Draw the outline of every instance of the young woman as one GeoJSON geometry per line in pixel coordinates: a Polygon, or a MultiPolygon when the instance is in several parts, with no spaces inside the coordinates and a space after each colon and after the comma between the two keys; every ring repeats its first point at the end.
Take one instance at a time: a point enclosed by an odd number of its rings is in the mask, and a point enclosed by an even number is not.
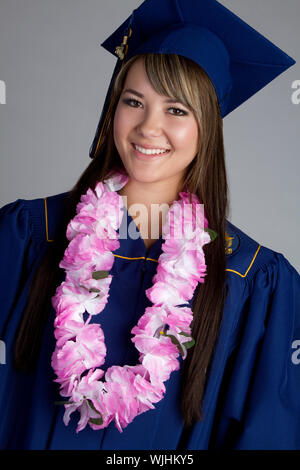
{"type": "MultiPolygon", "coordinates": [[[[0,404],[1,408],[0,443],[4,449],[294,449],[300,448],[298,419],[300,374],[297,346],[300,336],[299,298],[300,276],[283,255],[259,244],[228,221],[228,191],[223,145],[222,118],[271,79],[254,76],[250,91],[242,93],[236,79],[242,71],[232,66],[230,74],[227,61],[232,52],[212,30],[222,24],[230,31],[238,27],[244,40],[257,33],[215,1],[198,2],[207,21],[206,28],[189,24],[191,2],[166,1],[158,11],[156,1],[150,0],[141,5],[134,13],[104,44],[119,56],[91,152],[92,161],[73,188],[64,194],[29,201],[20,198],[0,210],[1,232],[1,338],[6,344],[6,364],[1,366],[0,404]],[[160,18],[159,31],[152,32],[160,18]],[[177,228],[182,229],[178,238],[174,235],[177,228]],[[158,214],[157,205],[166,209],[158,214]]],[[[281,68],[273,72],[273,78],[295,62],[272,44],[281,68]]],[[[268,57],[271,43],[259,36],[268,57]]]]}

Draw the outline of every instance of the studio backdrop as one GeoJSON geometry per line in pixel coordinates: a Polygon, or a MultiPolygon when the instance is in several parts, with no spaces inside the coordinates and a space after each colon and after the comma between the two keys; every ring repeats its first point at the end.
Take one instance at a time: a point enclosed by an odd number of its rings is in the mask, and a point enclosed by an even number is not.
{"type": "MultiPolygon", "coordinates": [[[[89,152],[103,105],[112,70],[117,60],[99,45],[142,1],[135,0],[1,0],[0,5],[0,195],[0,207],[17,199],[30,199],[46,197],[69,190],[90,161],[89,152]]],[[[299,146],[300,118],[300,35],[299,31],[300,1],[293,0],[221,0],[223,4],[296,60],[296,64],[224,119],[224,138],[230,194],[230,213],[229,220],[261,244],[283,254],[300,271],[299,228],[299,175],[300,171],[299,146]]]]}

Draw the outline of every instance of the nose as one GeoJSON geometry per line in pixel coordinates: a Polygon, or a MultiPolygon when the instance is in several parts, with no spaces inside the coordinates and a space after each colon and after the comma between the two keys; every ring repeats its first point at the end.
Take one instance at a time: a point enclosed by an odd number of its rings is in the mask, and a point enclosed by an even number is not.
{"type": "Polygon", "coordinates": [[[156,137],[161,136],[163,132],[163,127],[162,118],[159,110],[155,111],[156,110],[148,110],[144,114],[137,126],[137,133],[145,137],[149,136],[156,137]]]}

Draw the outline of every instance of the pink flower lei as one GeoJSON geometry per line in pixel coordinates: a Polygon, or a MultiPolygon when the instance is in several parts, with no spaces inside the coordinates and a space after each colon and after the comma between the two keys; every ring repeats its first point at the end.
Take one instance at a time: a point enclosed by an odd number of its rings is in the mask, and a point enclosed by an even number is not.
{"type": "Polygon", "coordinates": [[[56,290],[56,294],[52,298],[52,304],[57,313],[54,321],[56,344],[51,363],[60,385],[60,395],[70,399],[62,403],[65,407],[63,422],[67,425],[74,410],[81,412],[76,432],[83,430],[88,423],[93,430],[106,428],[113,419],[117,428],[120,432],[139,414],[155,408],[153,404],[161,400],[166,389],[164,383],[170,376],[171,372],[180,368],[178,358],[180,353],[185,360],[188,348],[195,344],[191,335],[192,309],[178,306],[187,303],[192,297],[198,282],[204,282],[206,267],[202,246],[211,241],[205,216],[196,218],[196,229],[191,236],[191,227],[186,235],[186,226],[195,216],[195,210],[200,201],[193,193],[191,205],[189,201],[189,193],[179,192],[180,200],[174,201],[167,215],[167,219],[162,231],[164,241],[152,287],[145,291],[153,306],[147,308],[131,332],[134,336],[131,340],[140,353],[138,365],[110,366],[105,373],[100,367],[105,362],[106,350],[103,332],[99,324],[90,324],[91,317],[100,313],[107,304],[112,277],[109,272],[114,262],[113,251],[120,247],[118,231],[124,206],[122,198],[117,192],[128,182],[128,175],[114,170],[108,179],[97,184],[93,192],[90,187],[77,206],[77,214],[68,224],[66,235],[70,242],[59,265],[66,271],[66,278],[56,290]],[[184,235],[177,239],[174,235],[174,228],[184,228],[184,235]],[[85,322],[83,316],[86,311],[89,315],[85,322]]]}

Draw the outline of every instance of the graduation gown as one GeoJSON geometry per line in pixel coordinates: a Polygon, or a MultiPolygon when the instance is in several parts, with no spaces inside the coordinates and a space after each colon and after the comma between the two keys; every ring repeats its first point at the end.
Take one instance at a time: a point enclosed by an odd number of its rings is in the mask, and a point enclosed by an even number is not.
{"type": "MultiPolygon", "coordinates": [[[[45,330],[36,373],[18,373],[12,366],[13,340],[24,308],[31,279],[48,244],[53,240],[58,222],[62,214],[63,202],[67,193],[31,200],[18,199],[0,209],[0,290],[0,340],[5,343],[5,364],[0,364],[0,449],[78,449],[141,450],[256,449],[300,449],[300,275],[283,255],[259,244],[227,220],[227,279],[228,291],[221,325],[206,383],[203,405],[204,420],[195,424],[188,432],[183,433],[183,421],[179,406],[181,370],[174,371],[165,383],[166,391],[164,398],[153,409],[139,415],[120,433],[113,422],[103,430],[95,431],[88,427],[76,434],[79,413],[74,411],[68,426],[63,423],[64,407],[53,404],[57,400],[62,400],[51,364],[51,356],[55,347],[54,326],[55,311],[52,307],[45,330]]],[[[107,354],[103,370],[113,365],[137,364],[139,354],[131,341],[131,330],[150,303],[144,292],[150,287],[155,273],[163,239],[159,239],[147,250],[137,229],[137,239],[120,239],[120,248],[114,252],[113,278],[108,302],[104,310],[92,320],[100,322],[105,335],[107,354]]],[[[135,223],[126,210],[121,224],[135,223]]]]}

